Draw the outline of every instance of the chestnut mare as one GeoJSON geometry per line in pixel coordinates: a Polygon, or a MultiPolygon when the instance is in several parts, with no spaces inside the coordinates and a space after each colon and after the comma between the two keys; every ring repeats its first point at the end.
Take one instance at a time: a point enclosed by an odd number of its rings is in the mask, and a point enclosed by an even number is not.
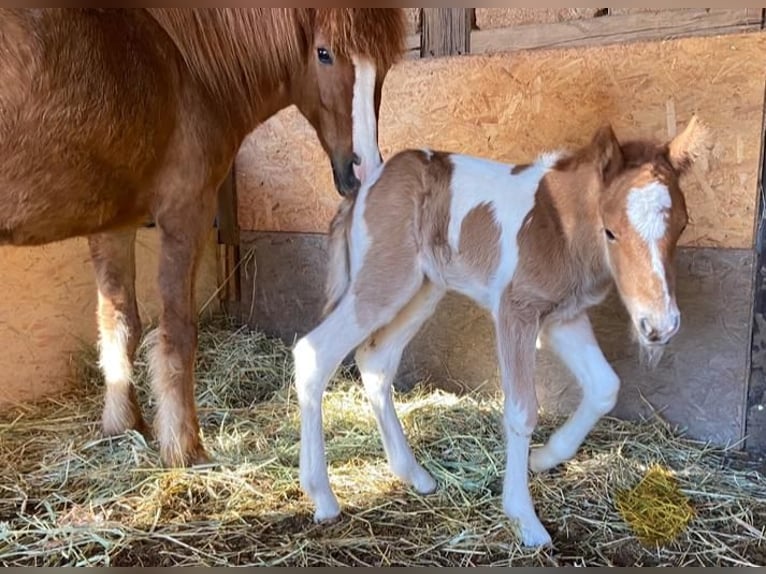
{"type": "Polygon", "coordinates": [[[545,154],[532,164],[515,166],[462,155],[410,150],[393,156],[373,174],[356,197],[343,201],[331,227],[327,315],[319,326],[296,343],[293,351],[301,416],[300,478],[302,486],[316,506],[316,521],[333,519],[341,512],[329,482],[324,451],[321,402],[326,385],[340,361],[356,347],[356,361],[376,418],[391,471],[422,494],[434,491],[437,483],[413,456],[393,407],[392,384],[403,351],[448,290],[459,291],[489,311],[494,321],[503,392],[507,463],[502,502],[506,514],[517,521],[524,546],[549,544],[550,536],[538,519],[528,488],[527,469],[546,470],[572,457],[597,421],[614,407],[620,382],[599,348],[585,310],[603,300],[614,282],[629,312],[640,342],[656,359],[681,324],[675,297],[674,251],[688,218],[679,179],[703,149],[705,131],[694,117],[683,132],[664,145],[641,141],[619,143],[610,127],[600,129],[590,144],[571,154],[545,154]],[[544,447],[529,453],[530,437],[537,420],[537,403],[533,375],[538,334],[574,373],[583,391],[582,403],[544,447]]]}
{"type": "Polygon", "coordinates": [[[214,222],[217,192],[244,138],[261,122],[293,103],[312,124],[331,162],[336,186],[341,195],[355,194],[366,172],[378,166],[377,121],[382,85],[389,67],[403,52],[406,22],[400,9],[2,9],[0,21],[0,244],[35,245],[87,235],[97,279],[100,363],[106,383],[102,431],[111,436],[129,429],[147,431],[131,380],[132,364],[141,329],[135,296],[135,229],[153,217],[161,237],[159,280],[162,309],[151,355],[151,378],[158,405],[154,424],[164,464],[179,467],[208,460],[200,439],[194,392],[194,365],[198,339],[193,280],[203,241],[214,222]]]}

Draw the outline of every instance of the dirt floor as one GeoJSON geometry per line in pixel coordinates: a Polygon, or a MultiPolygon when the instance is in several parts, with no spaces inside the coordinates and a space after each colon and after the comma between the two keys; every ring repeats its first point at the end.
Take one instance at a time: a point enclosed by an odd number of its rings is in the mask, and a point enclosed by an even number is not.
{"type": "MultiPolygon", "coordinates": [[[[300,490],[297,477],[299,427],[288,348],[255,332],[236,331],[219,321],[202,329],[197,392],[205,442],[218,464],[189,470],[159,469],[156,445],[133,433],[110,440],[99,435],[101,386],[92,351],[86,354],[79,378],[67,395],[5,413],[0,421],[0,560],[5,566],[336,565],[468,566],[473,565],[607,566],[766,565],[766,482],[758,464],[733,451],[723,451],[683,438],[659,420],[631,423],[608,419],[599,424],[575,459],[553,471],[531,478],[531,489],[541,519],[552,534],[555,547],[534,551],[520,549],[513,524],[504,518],[500,502],[504,462],[500,416],[502,403],[496,396],[458,396],[422,388],[397,397],[397,408],[417,456],[440,484],[436,494],[423,498],[392,478],[387,469],[372,415],[353,373],[345,372],[335,381],[324,403],[330,477],[344,511],[341,521],[329,526],[313,525],[309,503],[300,490]],[[641,485],[652,469],[661,469],[675,493],[675,507],[650,493],[638,497],[642,521],[627,515],[619,502],[641,485]],[[657,532],[688,511],[669,541],[647,543],[641,529],[657,532]]],[[[151,408],[142,353],[136,373],[143,403],[151,408]]],[[[560,422],[544,418],[533,442],[539,445],[560,422]]]]}

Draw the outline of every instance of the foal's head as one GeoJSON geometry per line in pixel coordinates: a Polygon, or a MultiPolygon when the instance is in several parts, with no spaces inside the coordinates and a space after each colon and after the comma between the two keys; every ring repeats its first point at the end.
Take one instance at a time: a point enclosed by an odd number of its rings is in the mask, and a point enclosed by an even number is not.
{"type": "Polygon", "coordinates": [[[682,133],[667,143],[657,144],[643,141],[629,142],[620,146],[610,126],[600,130],[593,142],[597,166],[601,170],[603,187],[599,200],[600,231],[609,267],[620,294],[629,312],[641,345],[648,353],[650,360],[659,360],[663,346],[676,334],[680,326],[680,313],[676,302],[674,257],[677,243],[687,224],[688,216],[684,197],[679,184],[680,179],[702,152],[705,141],[705,130],[694,116],[682,133]]]}
{"type": "Polygon", "coordinates": [[[308,18],[305,67],[294,72],[290,88],[293,101],[315,129],[323,148],[330,158],[337,190],[342,196],[352,195],[359,189],[360,183],[382,160],[379,152],[377,127],[383,82],[390,67],[403,51],[405,34],[405,24],[402,9],[316,9],[308,10],[308,18]]]}

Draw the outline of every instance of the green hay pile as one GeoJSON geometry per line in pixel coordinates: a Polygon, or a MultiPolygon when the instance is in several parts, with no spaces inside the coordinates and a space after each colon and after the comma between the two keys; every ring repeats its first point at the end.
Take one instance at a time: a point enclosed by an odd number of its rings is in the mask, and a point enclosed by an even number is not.
{"type": "MultiPolygon", "coordinates": [[[[324,401],[330,477],[345,514],[332,526],[313,525],[311,507],[298,486],[299,418],[291,377],[290,351],[282,343],[218,322],[201,330],[197,394],[205,443],[219,464],[190,470],[160,469],[156,447],[134,433],[111,440],[99,436],[101,382],[90,352],[78,382],[67,395],[5,413],[0,423],[0,561],[7,566],[96,565],[100,566],[233,565],[404,565],[437,566],[502,565],[756,565],[765,564],[766,482],[758,470],[732,453],[680,438],[660,422],[636,424],[607,419],[598,425],[574,460],[530,481],[539,516],[553,536],[555,548],[535,551],[520,549],[513,526],[503,515],[500,499],[505,452],[500,421],[502,401],[495,397],[452,394],[424,389],[397,396],[397,408],[417,457],[439,482],[437,494],[423,498],[394,479],[387,470],[374,419],[358,383],[347,372],[338,377],[324,401]],[[645,547],[618,510],[618,494],[637,485],[654,464],[673,472],[679,490],[695,508],[694,518],[664,546],[645,547]]],[[[136,365],[143,404],[150,405],[143,354],[136,365]]],[[[532,442],[539,445],[561,421],[544,419],[532,442]]]]}
{"type": "Polygon", "coordinates": [[[693,517],[693,509],[688,499],[681,490],[671,472],[658,465],[653,465],[634,488],[617,492],[616,499],[616,506],[621,515],[630,526],[644,545],[665,545],[677,537],[687,526],[693,517]]]}

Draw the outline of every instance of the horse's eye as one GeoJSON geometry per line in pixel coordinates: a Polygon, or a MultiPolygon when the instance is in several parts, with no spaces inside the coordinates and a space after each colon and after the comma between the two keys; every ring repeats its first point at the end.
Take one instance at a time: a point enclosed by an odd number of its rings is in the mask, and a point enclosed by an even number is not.
{"type": "Polygon", "coordinates": [[[320,63],[324,64],[329,65],[333,63],[332,57],[327,49],[321,47],[317,49],[317,55],[320,63]]]}
{"type": "Polygon", "coordinates": [[[605,229],[605,234],[607,238],[610,242],[616,240],[616,238],[614,234],[611,230],[607,229],[605,229]]]}

